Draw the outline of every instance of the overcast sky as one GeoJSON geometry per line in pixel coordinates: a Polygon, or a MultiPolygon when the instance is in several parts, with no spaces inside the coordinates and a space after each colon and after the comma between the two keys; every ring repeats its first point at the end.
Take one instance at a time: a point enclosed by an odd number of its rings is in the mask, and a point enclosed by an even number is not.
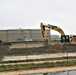
{"type": "Polygon", "coordinates": [[[76,0],[0,0],[0,29],[20,29],[18,28],[27,29],[40,29],[40,23],[42,22],[48,24],[52,24],[58,26],[64,30],[65,34],[76,34],[76,0]]]}

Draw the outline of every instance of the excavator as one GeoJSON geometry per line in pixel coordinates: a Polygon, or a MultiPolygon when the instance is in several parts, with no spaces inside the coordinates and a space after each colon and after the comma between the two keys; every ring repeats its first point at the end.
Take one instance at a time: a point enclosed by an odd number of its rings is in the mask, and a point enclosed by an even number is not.
{"type": "Polygon", "coordinates": [[[60,28],[60,27],[49,24],[46,24],[46,25],[42,23],[40,23],[40,26],[41,30],[44,40],[44,45],[48,45],[48,38],[45,28],[48,28],[56,31],[60,33],[61,35],[61,43],[65,43],[66,44],[67,43],[76,44],[76,36],[69,37],[69,35],[65,35],[64,31],[60,28]]]}

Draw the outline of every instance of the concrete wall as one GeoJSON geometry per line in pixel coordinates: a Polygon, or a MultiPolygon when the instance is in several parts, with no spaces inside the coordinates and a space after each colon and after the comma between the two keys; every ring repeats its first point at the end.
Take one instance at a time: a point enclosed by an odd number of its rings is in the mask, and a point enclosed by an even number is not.
{"type": "MultiPolygon", "coordinates": [[[[0,40],[2,40],[4,42],[13,42],[26,41],[43,41],[43,37],[40,29],[17,29],[13,30],[0,30],[0,40]]],[[[46,30],[48,35],[48,39],[50,40],[50,30],[46,30]]]]}

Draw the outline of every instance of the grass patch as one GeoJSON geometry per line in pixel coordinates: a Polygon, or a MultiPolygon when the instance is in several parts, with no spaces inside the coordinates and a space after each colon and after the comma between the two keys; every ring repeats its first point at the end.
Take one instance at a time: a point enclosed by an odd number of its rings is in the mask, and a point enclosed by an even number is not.
{"type": "Polygon", "coordinates": [[[10,71],[21,70],[26,70],[31,69],[44,68],[48,68],[57,67],[61,66],[59,67],[66,66],[72,66],[76,65],[76,60],[71,60],[73,61],[70,61],[66,62],[68,61],[56,62],[47,62],[43,63],[31,64],[22,64],[8,65],[4,65],[0,66],[0,72],[6,71],[10,71]]]}

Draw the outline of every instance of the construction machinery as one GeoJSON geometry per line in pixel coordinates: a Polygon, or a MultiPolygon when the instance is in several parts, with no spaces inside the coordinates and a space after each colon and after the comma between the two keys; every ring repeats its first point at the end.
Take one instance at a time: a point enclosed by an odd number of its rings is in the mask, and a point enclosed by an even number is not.
{"type": "Polygon", "coordinates": [[[41,30],[44,40],[44,44],[47,45],[48,43],[48,36],[46,32],[45,28],[48,28],[56,31],[60,33],[61,35],[61,43],[71,43],[75,44],[76,42],[76,36],[69,37],[69,35],[65,35],[64,31],[60,28],[60,27],[48,24],[47,25],[42,23],[40,23],[41,30]]]}

